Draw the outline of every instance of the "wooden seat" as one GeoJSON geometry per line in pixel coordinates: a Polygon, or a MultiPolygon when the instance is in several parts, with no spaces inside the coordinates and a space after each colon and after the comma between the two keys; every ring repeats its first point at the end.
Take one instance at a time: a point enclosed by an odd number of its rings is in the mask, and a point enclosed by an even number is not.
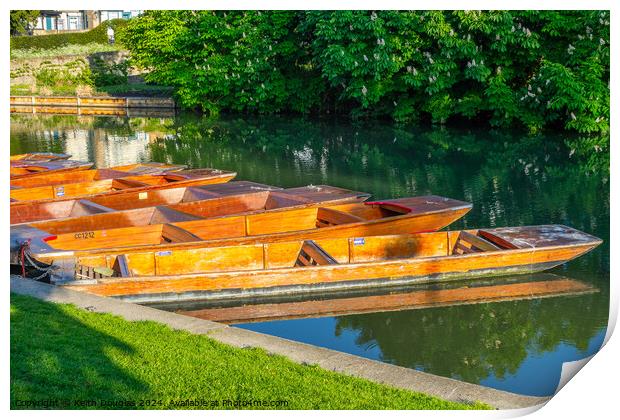
{"type": "Polygon", "coordinates": [[[308,240],[303,243],[294,266],[305,266],[328,265],[338,264],[339,263],[317,244],[313,240],[308,240]]]}
{"type": "Polygon", "coordinates": [[[364,219],[349,213],[329,208],[318,208],[317,215],[316,227],[318,228],[343,224],[350,223],[363,222],[364,219]]]}
{"type": "Polygon", "coordinates": [[[117,256],[114,267],[115,272],[119,273],[120,277],[132,277],[132,274],[128,266],[128,262],[126,254],[121,254],[117,256]]]}
{"type": "Polygon", "coordinates": [[[85,199],[81,199],[76,202],[72,208],[70,216],[72,217],[85,216],[102,213],[112,212],[117,211],[113,209],[85,199]]]}
{"type": "Polygon", "coordinates": [[[170,224],[163,224],[162,229],[162,243],[173,243],[184,242],[201,241],[201,238],[186,230],[174,225],[170,224]]]}
{"type": "Polygon", "coordinates": [[[142,182],[134,180],[126,179],[114,179],[112,182],[112,189],[115,190],[120,190],[132,188],[142,187],[149,186],[149,184],[147,183],[142,182]]]}
{"type": "Polygon", "coordinates": [[[465,231],[461,231],[451,253],[459,255],[480,252],[501,250],[501,248],[485,239],[465,231]]]}

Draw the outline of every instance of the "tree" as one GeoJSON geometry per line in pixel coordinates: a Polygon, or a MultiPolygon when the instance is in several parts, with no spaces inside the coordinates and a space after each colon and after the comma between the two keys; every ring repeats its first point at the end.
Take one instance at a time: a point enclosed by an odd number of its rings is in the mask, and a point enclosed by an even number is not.
{"type": "Polygon", "coordinates": [[[10,10],[10,31],[11,35],[17,35],[21,34],[28,33],[35,24],[37,19],[40,15],[40,10],[10,10]]]}
{"type": "Polygon", "coordinates": [[[349,115],[355,118],[386,117],[400,122],[421,120],[441,124],[463,120],[475,123],[483,121],[497,127],[521,126],[535,132],[545,128],[561,128],[586,134],[609,132],[609,11],[227,11],[150,11],[130,21],[119,37],[131,52],[134,63],[150,70],[148,81],[175,86],[180,105],[190,108],[201,108],[214,114],[223,111],[265,114],[287,112],[349,115]]]}

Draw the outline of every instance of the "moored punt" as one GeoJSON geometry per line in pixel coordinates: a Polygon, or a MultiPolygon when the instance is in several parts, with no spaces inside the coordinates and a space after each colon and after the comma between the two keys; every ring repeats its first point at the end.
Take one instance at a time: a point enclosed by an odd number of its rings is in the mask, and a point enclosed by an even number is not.
{"type": "Polygon", "coordinates": [[[11,161],[10,170],[10,176],[11,182],[30,178],[31,177],[37,177],[42,175],[61,174],[83,171],[90,169],[94,164],[90,162],[83,162],[71,160],[55,160],[47,161],[25,160],[17,160],[11,161]]]}
{"type": "Polygon", "coordinates": [[[15,163],[21,161],[47,161],[62,160],[66,160],[72,156],[68,154],[45,152],[32,152],[30,153],[21,154],[15,155],[11,155],[10,158],[11,163],[15,163]]]}
{"type": "MultiPolygon", "coordinates": [[[[363,201],[368,198],[369,194],[328,186],[313,186],[284,189],[246,181],[240,182],[211,185],[200,187],[188,187],[167,198],[176,198],[177,204],[159,205],[118,211],[100,202],[105,200],[75,200],[70,212],[80,216],[56,220],[30,223],[22,227],[30,232],[27,236],[31,236],[36,228],[43,237],[67,233],[141,226],[169,223],[239,214],[264,212],[285,208],[291,209],[363,201]]],[[[13,225],[12,230],[17,236],[21,228],[17,225],[13,225]]],[[[138,205],[141,200],[137,196],[132,205],[138,205]]]]}
{"type": "Polygon", "coordinates": [[[254,290],[244,295],[243,292],[216,295],[207,300],[184,302],[160,302],[151,306],[198,318],[227,323],[240,323],[338,316],[357,314],[393,311],[413,310],[461,305],[470,305],[545,298],[576,296],[600,292],[597,288],[580,281],[548,273],[537,273],[530,275],[448,282],[437,285],[421,285],[380,288],[368,290],[355,290],[351,292],[329,292],[321,291],[321,296],[262,294],[254,290]]]}
{"type": "MultiPolygon", "coordinates": [[[[54,234],[54,222],[38,225],[47,229],[43,232],[28,226],[21,229],[12,228],[11,241],[13,250],[26,239],[31,239],[30,249],[40,261],[47,262],[46,253],[51,255],[60,250],[103,252],[107,249],[121,249],[128,248],[145,252],[153,250],[164,251],[226,245],[277,242],[305,239],[326,239],[340,237],[386,235],[394,232],[407,233],[438,230],[460,218],[471,209],[471,204],[456,200],[435,196],[424,196],[375,202],[313,205],[304,204],[218,217],[206,217],[213,209],[201,202],[187,204],[182,213],[172,209],[165,212],[157,211],[145,218],[156,218],[156,224],[111,229],[85,230],[54,234]]],[[[281,206],[291,201],[291,197],[280,197],[281,206]]]]}
{"type": "Polygon", "coordinates": [[[571,260],[591,250],[602,242],[598,238],[562,225],[537,226],[437,232],[406,235],[343,238],[220,247],[208,247],[162,251],[86,254],[59,253],[52,259],[51,281],[79,290],[105,296],[114,296],[142,303],[170,300],[191,300],[232,290],[265,290],[271,288],[284,288],[290,294],[308,287],[337,290],[447,281],[458,279],[528,273],[546,270],[571,260]]]}
{"type": "MultiPolygon", "coordinates": [[[[34,175],[26,178],[11,180],[11,187],[20,189],[38,187],[63,185],[77,183],[89,182],[101,180],[122,178],[129,176],[146,175],[150,174],[153,175],[179,171],[186,168],[182,165],[169,165],[156,162],[142,163],[90,170],[73,171],[68,173],[47,173],[34,175]]],[[[62,165],[63,161],[53,162],[62,165]]]]}
{"type": "Polygon", "coordinates": [[[236,173],[214,169],[194,169],[143,175],[124,174],[129,176],[82,182],[74,182],[66,184],[47,185],[28,188],[11,187],[11,206],[28,206],[40,203],[64,200],[68,198],[87,197],[96,197],[107,194],[114,194],[120,191],[127,192],[141,192],[176,187],[227,182],[236,176],[236,173]]]}
{"type": "Polygon", "coordinates": [[[81,230],[91,230],[96,226],[98,229],[156,223],[155,214],[165,212],[169,215],[187,210],[202,217],[210,217],[310,203],[321,202],[357,202],[367,200],[369,194],[328,186],[312,186],[286,189],[247,181],[236,181],[227,183],[157,190],[146,193],[128,193],[85,199],[78,199],[39,204],[27,207],[11,207],[11,225],[28,223],[33,227],[55,234],[81,230]]]}

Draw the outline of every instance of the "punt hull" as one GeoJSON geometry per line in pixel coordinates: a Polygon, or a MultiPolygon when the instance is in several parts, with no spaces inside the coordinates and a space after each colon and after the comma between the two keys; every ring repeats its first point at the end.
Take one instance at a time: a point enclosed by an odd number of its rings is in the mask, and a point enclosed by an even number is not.
{"type": "Polygon", "coordinates": [[[19,160],[15,161],[11,161],[10,172],[10,181],[16,181],[30,179],[38,176],[52,174],[61,174],[87,170],[91,169],[94,165],[94,163],[88,162],[83,162],[68,160],[38,161],[34,160],[19,160]]]}
{"type": "Polygon", "coordinates": [[[15,155],[10,155],[10,160],[12,164],[15,162],[31,161],[41,162],[59,160],[65,160],[69,159],[72,155],[67,154],[47,152],[30,152],[32,153],[27,153],[15,155]]]}
{"type": "MultiPolygon", "coordinates": [[[[228,182],[236,176],[236,172],[219,171],[219,173],[206,176],[189,176],[182,180],[178,180],[165,184],[140,186],[120,189],[114,189],[109,185],[108,181],[117,181],[122,182],[123,178],[112,180],[95,181],[84,185],[82,183],[70,184],[59,186],[37,187],[31,189],[36,190],[45,189],[44,197],[31,200],[17,201],[11,201],[11,208],[34,206],[42,204],[64,201],[68,199],[108,196],[130,192],[145,192],[163,189],[186,186],[205,185],[228,182]]],[[[169,175],[176,175],[182,171],[177,172],[173,172],[169,175]]]]}
{"type": "MultiPolygon", "coordinates": [[[[440,198],[437,202],[447,203],[446,207],[418,213],[406,213],[401,215],[373,220],[299,230],[293,227],[286,231],[281,226],[285,217],[288,222],[294,221],[299,214],[316,212],[316,207],[308,207],[301,209],[278,209],[273,212],[261,212],[211,218],[188,222],[172,223],[172,225],[188,229],[195,237],[187,242],[176,242],[151,244],[147,243],[162,225],[154,225],[87,232],[87,236],[82,232],[60,234],[47,241],[42,241],[39,237],[31,243],[31,251],[37,260],[44,263],[49,263],[57,257],[92,257],[129,252],[151,252],[183,250],[243,245],[266,244],[308,240],[330,240],[334,238],[343,238],[390,235],[395,232],[404,233],[432,232],[443,228],[462,217],[471,210],[471,204],[454,200],[440,198]]],[[[17,235],[12,235],[12,251],[17,251],[16,245],[24,241],[20,238],[32,235],[26,231],[17,235]]],[[[12,252],[11,264],[16,264],[20,255],[12,252]]],[[[363,203],[364,206],[382,206],[372,203],[363,203]]],[[[412,200],[422,200],[427,197],[419,197],[412,200]]]]}
{"type": "Polygon", "coordinates": [[[416,258],[364,263],[269,269],[246,271],[160,276],[99,279],[96,284],[67,285],[69,288],[102,296],[116,297],[140,303],[148,303],[202,299],[209,296],[230,292],[284,288],[283,293],[298,293],[311,288],[320,288],[324,290],[346,290],[425,283],[444,282],[455,280],[483,277],[524,274],[544,271],[565,263],[593,249],[597,244],[560,246],[536,249],[515,249],[475,254],[455,255],[440,257],[416,258]]]}

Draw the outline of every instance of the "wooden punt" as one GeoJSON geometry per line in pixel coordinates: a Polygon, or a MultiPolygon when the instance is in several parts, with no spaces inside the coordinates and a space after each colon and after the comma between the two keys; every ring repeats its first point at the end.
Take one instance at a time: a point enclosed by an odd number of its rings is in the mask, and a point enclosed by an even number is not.
{"type": "MultiPolygon", "coordinates": [[[[142,175],[137,175],[120,172],[126,176],[116,178],[112,177],[90,181],[48,185],[25,188],[11,187],[11,206],[29,206],[56,201],[61,201],[68,198],[87,197],[100,197],[101,195],[118,193],[119,191],[126,192],[142,192],[175,187],[227,182],[236,176],[236,173],[214,169],[194,169],[142,175]]],[[[100,174],[102,170],[96,170],[100,174]]],[[[108,176],[116,176],[112,174],[108,176]]]]}
{"type": "Polygon", "coordinates": [[[598,289],[584,282],[548,273],[537,273],[531,275],[453,282],[437,285],[426,285],[384,288],[335,293],[323,292],[321,296],[265,295],[255,294],[251,296],[239,294],[226,299],[222,297],[199,301],[185,302],[165,302],[152,305],[157,308],[171,311],[193,317],[225,323],[247,323],[338,316],[379,312],[413,310],[462,305],[469,305],[557,297],[580,296],[586,294],[598,293],[598,289]]]}
{"type": "Polygon", "coordinates": [[[288,293],[296,293],[309,288],[321,288],[325,290],[345,290],[383,286],[400,286],[405,284],[439,282],[459,279],[539,272],[560,265],[593,249],[603,241],[595,237],[562,225],[535,226],[435,232],[406,235],[320,239],[315,241],[301,240],[292,242],[166,250],[86,253],[58,253],[47,261],[53,264],[51,282],[67,285],[74,289],[105,296],[113,296],[144,303],[168,300],[190,300],[228,291],[282,288],[288,293]]]}
{"type": "Polygon", "coordinates": [[[11,207],[11,226],[27,223],[32,227],[55,234],[87,230],[150,224],[156,223],[155,214],[165,213],[169,215],[187,211],[194,214],[199,213],[201,217],[212,217],[259,210],[264,210],[320,202],[337,203],[366,201],[368,194],[330,186],[312,186],[286,189],[247,181],[228,182],[203,186],[173,188],[153,191],[148,193],[129,193],[85,199],[78,199],[47,203],[26,207],[11,207]]]}
{"type": "MultiPolygon", "coordinates": [[[[239,214],[246,214],[271,211],[284,208],[291,209],[365,201],[369,194],[328,186],[313,186],[283,189],[245,181],[236,183],[229,183],[210,186],[186,188],[183,196],[177,195],[178,199],[184,201],[171,205],[161,205],[117,211],[98,202],[84,199],[76,201],[70,211],[76,215],[84,215],[65,219],[31,223],[25,228],[32,233],[34,228],[41,232],[39,236],[45,236],[88,231],[152,225],[239,214]]],[[[13,232],[19,232],[18,225],[13,225],[13,232]]],[[[139,197],[133,205],[140,201],[139,197]]]]}
{"type": "MultiPolygon", "coordinates": [[[[132,227],[72,231],[67,233],[62,221],[37,224],[46,231],[34,227],[12,228],[11,243],[16,245],[30,237],[32,251],[42,258],[44,253],[53,253],[60,250],[83,251],[94,251],[115,248],[168,251],[193,248],[239,244],[278,242],[305,239],[326,239],[338,237],[385,235],[396,232],[407,233],[438,230],[460,218],[472,208],[471,204],[456,200],[435,196],[424,196],[375,202],[335,204],[306,203],[287,207],[281,207],[291,203],[291,197],[279,197],[280,208],[267,210],[261,209],[244,213],[210,218],[220,203],[200,202],[185,204],[182,212],[170,209],[156,209],[136,218],[152,224],[137,226],[135,220],[111,220],[117,225],[124,223],[132,227]]],[[[90,219],[80,219],[81,226],[93,229],[90,219]]],[[[271,194],[274,201],[277,195],[271,194]]]]}
{"type": "MultiPolygon", "coordinates": [[[[109,179],[115,179],[129,176],[161,174],[185,169],[185,165],[170,165],[157,162],[152,162],[148,163],[140,163],[100,169],[75,171],[64,173],[47,173],[34,175],[26,178],[11,180],[11,189],[22,189],[38,187],[64,185],[69,184],[90,182],[109,179]]],[[[53,162],[56,163],[68,162],[66,161],[53,162]]]]}
{"type": "Polygon", "coordinates": [[[32,152],[23,154],[11,155],[10,158],[11,163],[22,161],[43,161],[66,160],[72,156],[68,154],[45,152],[32,152]]]}
{"type": "Polygon", "coordinates": [[[55,174],[64,174],[79,171],[84,171],[90,169],[94,164],[90,162],[83,162],[71,160],[53,160],[47,161],[25,160],[17,160],[11,161],[10,170],[10,178],[11,182],[37,176],[55,174]]]}

